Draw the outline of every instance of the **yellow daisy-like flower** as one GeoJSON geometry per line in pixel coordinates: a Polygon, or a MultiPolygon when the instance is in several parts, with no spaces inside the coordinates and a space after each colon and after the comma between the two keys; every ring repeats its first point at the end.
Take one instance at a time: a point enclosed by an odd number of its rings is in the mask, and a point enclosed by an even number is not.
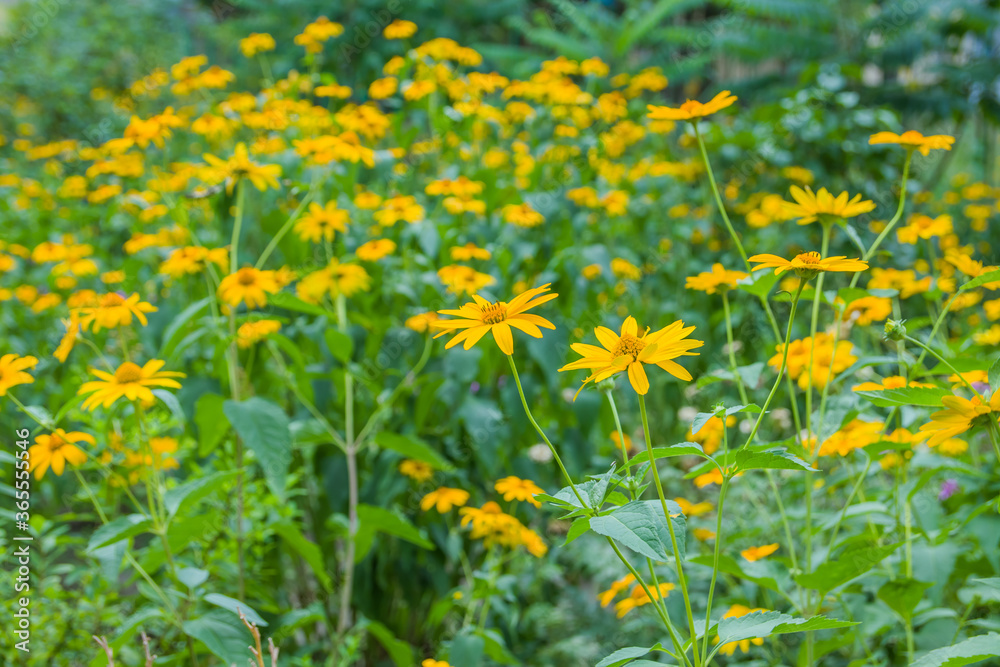
{"type": "Polygon", "coordinates": [[[503,219],[507,222],[516,226],[527,228],[534,227],[542,224],[545,220],[544,216],[532,208],[530,204],[526,203],[520,204],[512,204],[505,206],[502,210],[503,219]]]}
{"type": "Polygon", "coordinates": [[[158,311],[156,307],[141,301],[138,293],[134,293],[126,299],[118,293],[108,293],[99,298],[98,305],[91,307],[84,307],[77,310],[80,325],[84,331],[98,332],[103,328],[113,328],[121,326],[128,326],[132,324],[133,316],[145,327],[148,323],[145,314],[158,311]]]}
{"type": "Polygon", "coordinates": [[[437,313],[430,311],[418,314],[405,319],[404,326],[418,333],[425,333],[430,327],[432,322],[438,319],[437,313]]]}
{"type": "Polygon", "coordinates": [[[942,399],[942,404],[947,409],[936,412],[931,415],[931,422],[920,427],[920,432],[930,434],[928,446],[933,447],[940,443],[952,438],[975,427],[988,426],[991,421],[996,421],[996,414],[1000,412],[1000,391],[995,391],[987,404],[978,396],[968,399],[958,396],[947,396],[942,399]]]}
{"type": "Polygon", "coordinates": [[[252,33],[240,41],[240,49],[245,57],[250,58],[259,53],[275,50],[276,44],[274,39],[269,33],[252,33]]]}
{"type": "Polygon", "coordinates": [[[442,514],[448,512],[455,507],[463,506],[469,501],[470,494],[464,490],[446,487],[441,487],[423,496],[420,504],[422,511],[429,511],[432,507],[442,514]]]}
{"type": "Polygon", "coordinates": [[[871,135],[869,145],[888,144],[898,144],[910,150],[917,150],[924,156],[928,155],[931,150],[950,150],[956,138],[948,135],[936,135],[924,136],[919,132],[910,130],[900,134],[889,132],[881,132],[871,135]]]}
{"type": "Polygon", "coordinates": [[[820,253],[812,251],[800,254],[790,260],[771,254],[761,254],[750,257],[749,261],[758,264],[752,269],[755,271],[766,268],[774,268],[776,276],[791,269],[801,278],[810,279],[822,272],[856,272],[868,270],[868,263],[859,259],[851,259],[841,256],[822,258],[820,253]]]}
{"type": "Polygon", "coordinates": [[[79,319],[72,312],[69,320],[63,320],[63,323],[66,327],[66,332],[63,336],[53,355],[56,358],[63,364],[75,345],[80,329],[79,319]]]}
{"type": "Polygon", "coordinates": [[[34,367],[38,362],[37,358],[30,356],[22,357],[16,354],[7,354],[0,358],[0,396],[6,395],[8,390],[14,386],[33,383],[34,379],[29,373],[25,372],[26,369],[34,367]]]}
{"type": "Polygon", "coordinates": [[[605,327],[595,327],[595,334],[603,348],[577,342],[570,347],[583,357],[559,369],[563,371],[578,369],[589,369],[593,372],[585,380],[577,394],[590,382],[599,382],[620,372],[627,371],[630,383],[638,394],[645,395],[649,389],[649,384],[643,364],[655,365],[681,380],[689,381],[693,379],[689,372],[672,359],[684,356],[696,356],[700,353],[690,351],[705,345],[702,341],[686,338],[696,327],[684,327],[682,320],[650,334],[649,328],[642,336],[638,336],[638,326],[634,317],[629,316],[622,324],[619,335],[605,327]]]}
{"type": "Polygon", "coordinates": [[[750,562],[754,562],[770,555],[779,549],[779,544],[774,543],[769,545],[757,546],[753,546],[740,552],[742,557],[750,562]]]}
{"type": "Polygon", "coordinates": [[[615,598],[620,593],[627,589],[630,585],[634,584],[636,580],[634,575],[628,574],[622,578],[613,582],[610,586],[608,590],[604,591],[597,596],[600,602],[602,607],[607,607],[615,598]]]}
{"type": "Polygon", "coordinates": [[[281,174],[281,165],[261,165],[254,162],[250,159],[246,144],[241,142],[236,145],[233,155],[225,160],[209,154],[202,155],[208,165],[210,180],[225,181],[227,192],[231,194],[236,182],[242,178],[246,178],[260,191],[265,191],[268,187],[279,188],[279,183],[277,179],[281,174]]]}
{"type": "Polygon", "coordinates": [[[721,263],[714,263],[710,272],[704,272],[686,278],[686,288],[701,291],[707,294],[713,294],[735,288],[741,279],[746,278],[748,274],[739,271],[727,270],[721,263]]]}
{"type": "Polygon", "coordinates": [[[460,330],[446,345],[448,349],[464,341],[464,347],[467,351],[486,334],[491,332],[496,343],[505,355],[513,355],[513,344],[512,327],[520,330],[536,338],[543,337],[540,328],[555,329],[554,325],[543,317],[525,312],[557,297],[555,293],[544,294],[549,291],[549,283],[540,287],[528,290],[513,298],[509,303],[503,301],[492,303],[477,295],[473,295],[474,303],[467,303],[459,309],[437,311],[441,314],[453,316],[458,319],[432,321],[431,326],[443,329],[435,338],[460,330]]]}
{"type": "Polygon", "coordinates": [[[245,303],[248,308],[263,308],[267,302],[267,294],[277,293],[280,289],[273,271],[264,271],[251,267],[244,267],[222,279],[218,289],[219,298],[225,303],[231,306],[237,306],[241,303],[245,303]]]}
{"type": "Polygon", "coordinates": [[[298,297],[310,303],[318,303],[325,295],[333,299],[342,294],[348,298],[359,292],[369,290],[371,282],[370,276],[360,264],[341,262],[334,258],[327,266],[304,276],[295,287],[298,297]]]}
{"type": "Polygon", "coordinates": [[[404,39],[414,35],[417,29],[417,23],[401,19],[397,19],[385,27],[383,31],[383,36],[388,40],[404,39]]]}
{"type": "Polygon", "coordinates": [[[113,374],[96,369],[91,369],[91,373],[100,379],[84,383],[77,392],[78,395],[91,394],[82,404],[83,409],[92,410],[99,405],[107,408],[120,398],[124,397],[130,401],[140,400],[145,403],[151,403],[155,400],[150,387],[160,387],[178,389],[182,387],[174,378],[186,377],[184,373],[163,371],[159,370],[165,365],[165,361],[153,359],[141,367],[133,362],[123,362],[113,374]]]}
{"type": "Polygon", "coordinates": [[[539,508],[541,507],[541,503],[533,497],[536,495],[544,493],[543,490],[530,480],[522,479],[515,476],[509,476],[496,482],[494,487],[497,492],[503,495],[505,501],[519,500],[520,501],[526,501],[539,508]]]}
{"type": "Polygon", "coordinates": [[[50,467],[57,476],[62,476],[66,462],[76,467],[86,461],[87,455],[74,444],[80,442],[86,442],[92,445],[95,444],[95,438],[88,434],[80,432],[67,432],[62,429],[57,429],[50,434],[37,436],[35,440],[36,444],[29,449],[30,470],[34,472],[35,479],[41,480],[50,467]]]}
{"type": "Polygon", "coordinates": [[[730,91],[722,91],[706,104],[692,100],[687,100],[678,108],[662,106],[647,105],[648,113],[647,118],[654,120],[685,120],[692,121],[712,114],[730,106],[739,98],[731,95],[730,91]]]}
{"type": "Polygon", "coordinates": [[[404,475],[419,483],[430,479],[433,475],[433,470],[430,465],[422,461],[407,459],[400,463],[398,467],[399,472],[404,475]]]}
{"type": "Polygon", "coordinates": [[[815,192],[808,186],[804,189],[797,186],[791,186],[790,192],[796,203],[783,202],[784,213],[791,219],[798,218],[798,225],[808,224],[819,220],[838,219],[844,219],[857,216],[874,210],[875,203],[868,200],[863,200],[861,194],[857,194],[851,199],[846,191],[835,197],[825,187],[815,192]]]}
{"type": "Polygon", "coordinates": [[[364,261],[377,261],[394,252],[397,246],[395,242],[389,239],[376,239],[367,242],[358,247],[355,253],[358,258],[364,261]]]}
{"type": "Polygon", "coordinates": [[[312,201],[307,212],[295,225],[295,231],[303,241],[318,243],[322,240],[333,241],[336,232],[345,232],[349,219],[348,211],[338,208],[335,202],[329,202],[324,206],[312,201]]]}
{"type": "Polygon", "coordinates": [[[243,323],[237,330],[237,343],[240,348],[248,348],[270,335],[279,331],[281,327],[281,322],[276,320],[266,319],[243,323]]]}

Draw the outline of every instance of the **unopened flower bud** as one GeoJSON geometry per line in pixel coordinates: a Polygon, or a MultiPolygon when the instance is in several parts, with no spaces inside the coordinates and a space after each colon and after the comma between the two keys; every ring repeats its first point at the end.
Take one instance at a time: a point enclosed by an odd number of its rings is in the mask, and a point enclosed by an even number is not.
{"type": "Polygon", "coordinates": [[[905,326],[904,327],[905,320],[894,320],[890,319],[886,321],[884,329],[884,336],[885,340],[900,341],[906,337],[907,333],[905,326]]]}

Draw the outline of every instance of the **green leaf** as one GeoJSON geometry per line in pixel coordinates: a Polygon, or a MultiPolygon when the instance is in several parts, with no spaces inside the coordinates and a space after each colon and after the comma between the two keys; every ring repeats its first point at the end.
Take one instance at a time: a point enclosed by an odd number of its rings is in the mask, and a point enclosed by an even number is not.
{"type": "Polygon", "coordinates": [[[823,594],[867,572],[898,548],[902,542],[880,547],[871,542],[863,542],[851,546],[845,549],[835,558],[823,564],[816,570],[810,573],[798,575],[794,578],[796,582],[805,587],[820,591],[823,594]]]}
{"type": "Polygon", "coordinates": [[[951,395],[951,392],[943,389],[926,387],[905,387],[892,389],[856,391],[854,393],[863,397],[879,407],[915,406],[940,407],[942,398],[951,395]]]}
{"type": "MultiPolygon", "coordinates": [[[[718,567],[719,571],[728,574],[753,582],[762,587],[775,591],[781,590],[776,580],[769,576],[761,576],[753,570],[758,569],[763,571],[766,566],[763,562],[757,563],[747,561],[743,567],[732,557],[721,554],[719,558],[718,567]]],[[[706,554],[691,559],[691,562],[711,568],[715,565],[713,555],[706,554]]]]}
{"type": "Polygon", "coordinates": [[[344,363],[349,361],[353,352],[353,341],[350,336],[336,329],[331,328],[327,328],[324,335],[327,345],[330,351],[336,359],[344,363]]]}
{"type": "Polygon", "coordinates": [[[198,478],[180,485],[169,490],[164,494],[164,505],[169,517],[173,518],[182,507],[188,506],[207,496],[217,489],[224,483],[238,475],[237,470],[215,472],[204,477],[198,478]]]}
{"type": "Polygon", "coordinates": [[[229,611],[218,609],[209,612],[199,618],[186,621],[183,625],[184,633],[201,642],[227,665],[232,664],[245,664],[249,656],[248,646],[253,639],[238,617],[229,611]]]}
{"type": "Polygon", "coordinates": [[[383,647],[396,667],[411,667],[415,664],[415,660],[412,646],[406,642],[397,638],[387,627],[380,623],[369,619],[365,623],[365,628],[383,647]]]}
{"type": "Polygon", "coordinates": [[[590,530],[590,517],[577,517],[571,525],[564,543],[564,546],[574,541],[586,533],[590,530]]]}
{"type": "MultiPolygon", "coordinates": [[[[633,501],[606,514],[592,518],[590,522],[591,529],[598,534],[611,538],[639,554],[661,561],[668,560],[673,554],[669,531],[663,514],[661,502],[650,500],[648,501],[633,501]]],[[[671,501],[667,501],[678,545],[680,558],[685,559],[686,522],[679,506],[671,501]]]]}
{"type": "Polygon", "coordinates": [[[285,292],[279,292],[275,294],[268,295],[268,305],[307,314],[324,316],[334,319],[334,314],[317,305],[308,303],[289,293],[285,292]]]}
{"type": "Polygon", "coordinates": [[[821,615],[808,619],[798,618],[776,611],[758,611],[738,617],[720,619],[718,624],[717,633],[720,639],[719,645],[754,638],[765,638],[772,635],[793,633],[850,627],[859,623],[829,619],[821,615]]]}
{"type": "Polygon", "coordinates": [[[959,288],[958,292],[961,292],[978,287],[984,284],[993,282],[1000,281],[1000,270],[993,270],[965,283],[959,288]]]}
{"type": "Polygon", "coordinates": [[[287,473],[291,460],[291,446],[292,442],[288,418],[283,409],[271,401],[258,397],[254,397],[241,402],[226,400],[224,404],[224,413],[239,435],[254,454],[263,469],[269,487],[279,499],[284,500],[287,473]]]}
{"type": "Polygon", "coordinates": [[[199,439],[198,457],[205,457],[217,447],[229,429],[229,422],[224,418],[223,405],[226,399],[220,395],[209,393],[201,396],[196,403],[194,420],[197,427],[199,439]]]}
{"type": "Polygon", "coordinates": [[[743,449],[735,453],[735,463],[737,470],[764,469],[778,469],[807,470],[813,472],[818,471],[805,461],[784,450],[773,450],[761,452],[743,449]]]}
{"type": "Polygon", "coordinates": [[[190,567],[188,568],[182,568],[177,571],[177,577],[179,581],[185,585],[188,589],[193,590],[197,588],[207,580],[209,576],[209,571],[197,568],[190,567]]]}
{"type": "Polygon", "coordinates": [[[1000,390],[1000,358],[998,358],[991,366],[988,373],[988,379],[990,387],[994,391],[1000,390]]]}
{"type": "Polygon", "coordinates": [[[925,591],[933,585],[933,583],[922,582],[914,579],[903,578],[887,582],[878,590],[877,597],[883,601],[905,621],[910,621],[915,608],[920,601],[925,591]]]}
{"type": "Polygon", "coordinates": [[[122,622],[118,629],[119,635],[109,644],[114,648],[119,648],[127,642],[144,626],[151,620],[163,617],[163,611],[155,607],[144,607],[133,614],[122,622]]]}
{"type": "Polygon", "coordinates": [[[169,326],[164,330],[162,342],[160,350],[157,356],[161,359],[168,359],[178,344],[184,338],[184,326],[192,319],[208,306],[213,297],[206,297],[194,303],[193,303],[186,308],[172,320],[169,326]]]}
{"type": "Polygon", "coordinates": [[[90,552],[147,531],[152,527],[152,522],[140,514],[130,514],[116,519],[97,528],[91,536],[86,550],[90,552]]]}
{"type": "Polygon", "coordinates": [[[739,289],[759,298],[766,297],[778,281],[781,276],[775,275],[773,271],[768,270],[754,273],[740,281],[738,285],[739,289]]]}
{"type": "Polygon", "coordinates": [[[211,604],[230,611],[238,616],[241,611],[250,622],[260,626],[264,626],[269,625],[257,612],[244,602],[218,593],[209,593],[202,598],[211,604]]]}
{"type": "Polygon", "coordinates": [[[664,647],[659,643],[651,647],[628,647],[620,649],[607,656],[597,663],[596,667],[620,667],[653,651],[662,651],[664,647]]]}
{"type": "Polygon", "coordinates": [[[424,532],[416,527],[407,519],[384,508],[363,504],[359,504],[358,509],[358,515],[361,526],[359,530],[359,536],[362,531],[386,533],[412,543],[422,548],[430,550],[434,549],[433,543],[428,540],[424,532]]]}
{"type": "Polygon", "coordinates": [[[398,453],[408,458],[424,462],[435,468],[446,471],[450,471],[454,469],[452,465],[433,449],[423,441],[413,436],[384,431],[377,434],[374,440],[381,447],[398,453]]]}
{"type": "Polygon", "coordinates": [[[274,523],[271,528],[299,554],[312,570],[323,589],[330,593],[333,589],[332,580],[327,572],[322,553],[318,545],[307,539],[292,523],[274,523]]]}
{"type": "Polygon", "coordinates": [[[1000,634],[994,633],[970,638],[946,648],[942,648],[931,651],[912,663],[910,667],[958,667],[971,664],[1000,655],[1000,634]]]}

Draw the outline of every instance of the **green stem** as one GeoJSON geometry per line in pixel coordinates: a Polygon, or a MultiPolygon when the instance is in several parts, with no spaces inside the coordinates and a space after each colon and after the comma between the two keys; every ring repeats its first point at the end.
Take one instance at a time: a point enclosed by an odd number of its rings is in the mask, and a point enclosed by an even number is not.
{"type": "MultiPolygon", "coordinates": [[[[807,441],[811,442],[813,437],[812,422],[813,365],[814,361],[818,323],[819,308],[825,274],[821,271],[816,278],[810,324],[810,349],[808,369],[809,376],[806,391],[806,421],[807,441]]],[[[831,223],[823,223],[821,256],[825,258],[828,252],[831,230],[831,223]]],[[[818,447],[818,442],[814,445],[810,444],[811,450],[818,447]]]]}
{"type": "MultiPolygon", "coordinates": [[[[912,149],[907,149],[907,154],[904,166],[900,188],[900,198],[896,213],[876,239],[872,245],[865,253],[862,259],[866,261],[871,258],[883,241],[891,232],[902,216],[904,210],[906,198],[906,187],[913,153],[912,149]]],[[[860,276],[859,272],[852,281],[851,287],[855,286],[860,276]]]]}
{"type": "Polygon", "coordinates": [[[747,255],[727,213],[719,191],[704,143],[699,130],[697,122],[692,122],[699,147],[706,169],[710,184],[715,200],[725,224],[736,246],[748,273],[751,271],[747,255]]]}
{"type": "Polygon", "coordinates": [[[255,268],[260,269],[278,245],[282,239],[288,232],[306,207],[314,197],[316,193],[316,187],[318,182],[315,178],[310,189],[291,215],[269,242],[255,264],[255,268]]]}
{"type": "Polygon", "coordinates": [[[935,358],[950,370],[953,374],[957,375],[961,382],[965,384],[975,396],[980,396],[979,392],[973,387],[974,386],[946,360],[940,355],[922,342],[906,334],[903,339],[921,348],[935,358]]]}
{"type": "MultiPolygon", "coordinates": [[[[244,507],[243,442],[237,433],[235,437],[235,466],[237,470],[237,485],[236,494],[237,498],[236,535],[238,563],[238,592],[240,601],[245,598],[245,585],[246,573],[244,549],[244,534],[243,527],[244,507]]],[[[239,365],[235,321],[235,306],[230,309],[228,320],[230,341],[227,352],[228,372],[232,399],[237,402],[241,400],[238,365],[239,365]]],[[[240,179],[237,185],[236,210],[230,249],[230,274],[235,274],[238,269],[238,254],[244,210],[245,192],[245,179],[240,179]]]]}
{"type": "Polygon", "coordinates": [[[723,290],[722,295],[724,310],[730,367],[735,379],[742,404],[745,405],[749,403],[748,396],[741,377],[738,370],[735,354],[731,314],[727,292],[723,290]]]}
{"type": "Polygon", "coordinates": [[[629,476],[629,489],[633,500],[636,499],[635,489],[631,475],[628,451],[628,447],[624,439],[623,431],[613,394],[609,388],[605,393],[608,399],[613,415],[622,451],[624,473],[629,476]]]}
{"type": "Polygon", "coordinates": [[[711,625],[711,615],[714,592],[717,578],[722,538],[722,523],[723,507],[729,484],[729,476],[724,476],[720,491],[717,513],[717,526],[713,558],[713,567],[705,614],[705,633],[702,651],[702,661],[707,664],[707,659],[709,639],[708,629],[711,625]]]}
{"type": "Polygon", "coordinates": [[[667,526],[670,535],[676,570],[684,601],[685,610],[691,635],[693,659],[695,667],[701,664],[700,656],[697,650],[697,635],[686,578],[681,562],[683,557],[680,551],[672,519],[666,501],[654,456],[648,424],[648,420],[644,397],[642,394],[638,394],[638,398],[646,448],[650,467],[667,526]]]}
{"type": "MultiPolygon", "coordinates": [[[[355,538],[358,528],[358,486],[357,453],[354,428],[354,402],[353,375],[345,362],[344,375],[345,453],[347,462],[349,530],[344,568],[340,602],[340,613],[338,619],[338,633],[342,635],[351,627],[351,603],[353,587],[355,548],[355,538]]],[[[336,306],[339,331],[346,336],[347,331],[346,299],[342,293],[337,295],[336,306]]]]}

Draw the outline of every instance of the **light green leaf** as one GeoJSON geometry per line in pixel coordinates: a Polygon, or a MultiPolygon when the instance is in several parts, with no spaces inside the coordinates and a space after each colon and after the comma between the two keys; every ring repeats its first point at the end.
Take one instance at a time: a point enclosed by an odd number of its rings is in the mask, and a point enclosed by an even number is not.
{"type": "Polygon", "coordinates": [[[324,335],[327,345],[334,358],[344,363],[349,361],[353,352],[353,341],[350,336],[336,329],[327,328],[324,335]]]}
{"type": "Polygon", "coordinates": [[[998,358],[991,366],[988,373],[988,379],[990,387],[994,392],[1000,389],[1000,358],[998,358]]]}
{"type": "Polygon", "coordinates": [[[249,654],[247,647],[253,639],[238,617],[230,611],[219,609],[210,611],[201,617],[187,621],[183,625],[184,633],[201,642],[215,655],[223,660],[224,664],[245,664],[249,654]]]}
{"type": "Polygon", "coordinates": [[[738,285],[739,289],[759,298],[766,297],[774,286],[779,281],[780,276],[776,275],[770,270],[756,272],[741,280],[738,285]]]}
{"type": "Polygon", "coordinates": [[[454,470],[453,466],[432,448],[421,440],[413,436],[382,431],[375,436],[375,442],[381,447],[398,453],[408,458],[424,462],[435,468],[447,471],[454,470]]]}
{"type": "Polygon", "coordinates": [[[269,624],[252,608],[244,602],[218,593],[209,593],[202,598],[211,604],[230,611],[238,616],[241,611],[250,622],[260,626],[265,626],[269,624]]]}
{"type": "Polygon", "coordinates": [[[805,461],[784,450],[757,451],[747,450],[740,450],[735,455],[735,462],[737,470],[763,469],[780,469],[805,470],[813,472],[818,471],[805,461]]]}
{"type": "Polygon", "coordinates": [[[291,446],[292,442],[288,418],[283,409],[271,401],[258,397],[254,397],[241,402],[227,400],[224,404],[224,413],[239,435],[257,458],[263,470],[270,489],[279,499],[284,500],[287,472],[292,459],[291,446]]]}
{"type": "MultiPolygon", "coordinates": [[[[621,544],[638,553],[662,562],[673,556],[669,531],[663,514],[661,502],[650,500],[648,501],[633,501],[606,514],[591,518],[590,527],[594,532],[612,538],[621,544]]],[[[686,522],[679,506],[672,501],[668,501],[668,509],[672,517],[672,521],[681,559],[685,559],[686,522]]]]}
{"type": "Polygon", "coordinates": [[[271,528],[296,551],[310,567],[323,589],[330,593],[333,589],[332,580],[327,572],[322,553],[318,545],[307,539],[292,523],[274,523],[271,528]]]}
{"type": "Polygon", "coordinates": [[[915,406],[940,407],[942,398],[952,394],[948,390],[926,387],[904,387],[894,389],[858,391],[854,392],[870,401],[878,407],[915,406]]]}
{"type": "Polygon", "coordinates": [[[958,292],[961,292],[978,287],[984,284],[994,282],[1000,281],[1000,270],[993,270],[969,281],[960,286],[958,292]]]}
{"type": "Polygon", "coordinates": [[[902,542],[880,547],[870,542],[865,542],[852,545],[813,572],[796,576],[795,581],[805,587],[820,591],[823,594],[867,572],[898,548],[902,542]]]}
{"type": "Polygon", "coordinates": [[[229,429],[229,422],[224,418],[223,407],[226,399],[220,395],[208,393],[201,396],[196,403],[194,420],[198,430],[199,440],[198,457],[205,457],[216,448],[229,429]]]}
{"type": "Polygon", "coordinates": [[[1000,655],[1000,634],[994,633],[970,638],[949,647],[942,648],[931,651],[912,663],[910,667],[958,667],[975,663],[1000,655]]]}
{"type": "Polygon", "coordinates": [[[308,303],[289,293],[285,292],[279,292],[275,294],[268,295],[268,305],[288,310],[314,315],[326,316],[332,319],[335,317],[334,314],[316,305],[308,303]]]}
{"type": "Polygon", "coordinates": [[[775,611],[757,611],[740,617],[724,618],[719,621],[717,631],[721,644],[755,638],[764,638],[773,635],[849,627],[859,623],[829,619],[823,616],[816,616],[809,619],[797,618],[775,611]]]}
{"type": "Polygon", "coordinates": [[[217,489],[224,483],[238,475],[237,470],[215,472],[204,477],[198,478],[180,485],[169,490],[164,494],[164,505],[170,518],[173,518],[182,507],[189,506],[208,495],[217,489]]]}
{"type": "Polygon", "coordinates": [[[564,546],[574,541],[586,533],[590,530],[590,517],[577,517],[571,525],[564,543],[564,546]]]}
{"type": "Polygon", "coordinates": [[[97,528],[91,536],[86,551],[91,552],[101,548],[147,531],[152,527],[152,523],[140,514],[130,514],[116,519],[97,528]]]}
{"type": "Polygon", "coordinates": [[[933,585],[933,583],[922,582],[914,579],[901,578],[896,580],[886,582],[878,591],[877,596],[881,600],[901,617],[905,621],[912,619],[913,611],[921,599],[925,591],[933,585]]]}
{"type": "Polygon", "coordinates": [[[634,664],[632,661],[654,651],[660,651],[664,648],[658,643],[651,647],[628,647],[620,649],[607,656],[597,663],[596,667],[620,667],[629,663],[634,664]]]}

